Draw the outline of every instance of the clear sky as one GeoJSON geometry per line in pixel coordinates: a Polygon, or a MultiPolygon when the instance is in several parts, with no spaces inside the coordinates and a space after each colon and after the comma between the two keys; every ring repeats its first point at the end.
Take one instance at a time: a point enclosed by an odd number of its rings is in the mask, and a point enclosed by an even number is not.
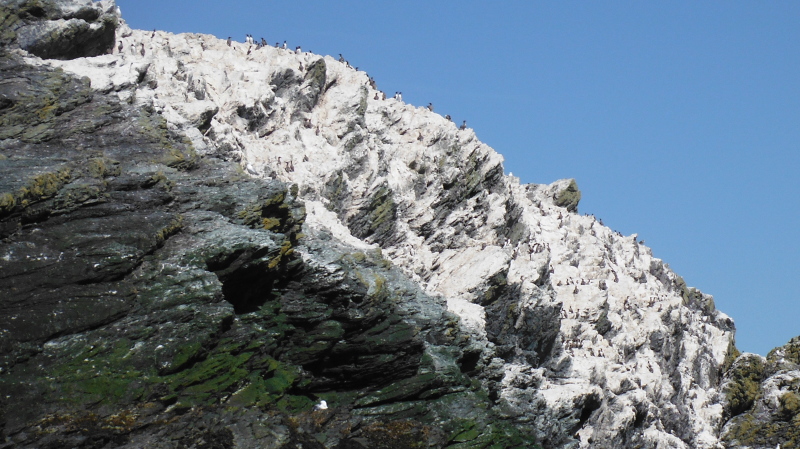
{"type": "Polygon", "coordinates": [[[735,319],[739,349],[763,354],[800,333],[800,238],[800,2],[688,1],[655,2],[613,1],[385,1],[117,0],[131,28],[206,33],[243,42],[246,34],[321,54],[344,55],[352,65],[368,72],[388,95],[401,90],[405,101],[419,106],[432,102],[437,112],[466,120],[481,139],[506,157],[505,168],[526,183],[549,183],[561,178],[575,178],[584,195],[578,210],[597,215],[608,226],[627,235],[635,233],[692,286],[714,296],[717,307],[735,319]]]}

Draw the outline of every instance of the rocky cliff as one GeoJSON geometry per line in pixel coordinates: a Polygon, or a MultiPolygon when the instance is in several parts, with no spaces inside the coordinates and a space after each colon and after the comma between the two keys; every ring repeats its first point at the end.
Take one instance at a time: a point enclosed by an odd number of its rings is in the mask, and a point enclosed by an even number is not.
{"type": "Polygon", "coordinates": [[[573,179],[529,186],[504,173],[501,156],[474,135],[433,112],[382,96],[374,79],[342,62],[314,54],[221,41],[211,36],[130,30],[113,2],[14,0],[0,7],[0,173],[0,392],[3,447],[214,447],[399,448],[626,447],[713,448],[778,441],[793,430],[791,423],[772,431],[758,425],[796,416],[796,359],[782,355],[773,362],[735,352],[732,320],[714,308],[713,298],[689,287],[634,236],[623,236],[576,210],[581,196],[573,179]]]}

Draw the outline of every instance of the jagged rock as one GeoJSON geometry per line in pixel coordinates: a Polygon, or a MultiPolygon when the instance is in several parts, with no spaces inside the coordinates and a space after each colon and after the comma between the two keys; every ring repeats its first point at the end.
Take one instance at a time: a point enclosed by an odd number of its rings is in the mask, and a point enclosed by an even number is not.
{"type": "Polygon", "coordinates": [[[796,447],[800,442],[800,355],[800,337],[795,337],[784,346],[774,349],[765,357],[753,354],[741,354],[727,371],[723,380],[723,391],[725,391],[725,407],[728,419],[721,431],[721,439],[727,448],[767,449],[796,447]]]}
{"type": "Polygon", "coordinates": [[[90,0],[81,1],[69,0],[12,0],[0,10],[4,19],[0,24],[0,32],[5,40],[13,42],[22,49],[42,58],[70,59],[94,56],[109,53],[115,43],[114,39],[119,17],[117,9],[113,1],[103,1],[94,3],[90,0]]]}
{"type": "Polygon", "coordinates": [[[2,9],[0,36],[13,49],[0,55],[4,83],[0,88],[0,394],[4,414],[1,447],[318,447],[334,448],[473,447],[611,447],[718,448],[744,441],[758,419],[795,419],[793,348],[781,363],[767,361],[762,375],[755,357],[735,357],[733,321],[714,307],[713,298],[689,287],[634,236],[621,236],[593,217],[576,214],[580,193],[574,180],[527,186],[504,174],[501,155],[441,116],[394,99],[381,100],[366,74],[328,57],[267,47],[250,53],[207,35],[144,32],[113,22],[124,51],[106,54],[76,38],[69,49],[43,43],[41,31],[78,20],[95,29],[115,14],[114,4],[62,0],[38,10],[29,2],[14,1],[2,9]]]}

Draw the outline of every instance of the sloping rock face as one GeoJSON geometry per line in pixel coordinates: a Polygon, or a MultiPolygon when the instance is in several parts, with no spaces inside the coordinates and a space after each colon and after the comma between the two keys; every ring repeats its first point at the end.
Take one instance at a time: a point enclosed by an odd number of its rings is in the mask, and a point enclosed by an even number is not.
{"type": "MultiPolygon", "coordinates": [[[[326,56],[224,42],[208,35],[133,31],[116,17],[113,3],[91,4],[116,27],[113,54],[76,54],[49,44],[35,52],[13,32],[2,57],[0,155],[0,270],[3,436],[8,447],[321,447],[333,448],[476,447],[721,448],[719,429],[734,412],[720,383],[726,367],[731,377],[745,362],[734,360],[733,321],[715,308],[711,297],[689,287],[634,236],[620,236],[594,217],[577,214],[580,193],[573,179],[546,185],[523,185],[503,172],[502,156],[441,116],[381,95],[368,75],[326,56]]],[[[28,13],[19,1],[3,10],[31,27],[51,18],[28,13]]],[[[69,2],[40,2],[64,15],[69,2]]],[[[738,413],[751,407],[747,401],[734,407],[738,413]]]]}
{"type": "Polygon", "coordinates": [[[89,81],[5,47],[0,55],[2,109],[0,113],[0,351],[0,447],[41,448],[158,447],[255,448],[395,448],[429,446],[509,447],[536,446],[530,429],[517,428],[497,412],[487,390],[467,372],[466,349],[472,343],[442,299],[427,294],[372,246],[338,238],[324,228],[304,225],[307,214],[296,185],[249,176],[236,162],[197,152],[189,138],[173,129],[153,105],[119,98],[137,92],[144,69],[116,92],[95,89],[89,81]]]}

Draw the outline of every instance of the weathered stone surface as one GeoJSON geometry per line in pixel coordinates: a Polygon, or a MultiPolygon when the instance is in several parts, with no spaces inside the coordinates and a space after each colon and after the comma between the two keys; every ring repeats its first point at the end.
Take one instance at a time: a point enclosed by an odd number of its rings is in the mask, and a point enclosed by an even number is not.
{"type": "Polygon", "coordinates": [[[72,59],[109,53],[115,43],[115,33],[119,19],[118,12],[113,1],[103,1],[94,3],[90,0],[81,1],[65,0],[12,0],[0,8],[0,39],[42,58],[72,59]]]}
{"type": "Polygon", "coordinates": [[[577,215],[580,193],[574,180],[527,186],[504,174],[502,156],[444,118],[396,100],[383,100],[367,75],[328,57],[264,47],[248,56],[212,36],[131,30],[116,20],[113,2],[13,0],[0,7],[0,310],[0,447],[79,447],[394,448],[417,447],[484,448],[536,447],[647,447],[696,448],[793,446],[798,407],[796,341],[763,358],[735,351],[732,320],[714,308],[713,298],[689,287],[634,236],[616,234],[594,217],[577,215]],[[112,25],[124,51],[107,44],[112,25]]]}
{"type": "MultiPolygon", "coordinates": [[[[136,103],[128,95],[147,79],[138,72],[114,87],[99,85],[92,89],[88,79],[36,64],[12,52],[0,55],[0,359],[0,448],[124,447],[310,448],[454,446],[485,447],[534,447],[531,430],[515,427],[496,411],[483,385],[464,371],[464,349],[474,344],[441,298],[429,295],[376,249],[354,246],[325,230],[304,225],[307,213],[296,184],[249,177],[228,153],[208,149],[192,139],[191,129],[210,129],[219,108],[206,104],[180,110],[189,118],[176,128],[166,118],[171,114],[152,102],[136,103]],[[328,402],[327,410],[313,409],[321,398],[328,402]]],[[[54,23],[92,23],[103,18],[108,5],[64,2],[12,2],[2,11],[16,16],[14,41],[40,57],[64,58],[94,54],[75,41],[69,49],[49,45],[37,33],[50,27],[68,38],[54,23]],[[29,46],[26,33],[36,34],[39,47],[29,46]]],[[[326,85],[325,63],[320,60],[305,77],[282,77],[286,95],[301,95],[307,110],[316,106],[326,85]]],[[[364,212],[365,227],[376,235],[392,235],[392,207],[383,213],[364,212]]],[[[261,127],[256,108],[240,117],[261,127]]]]}
{"type": "Polygon", "coordinates": [[[723,381],[725,396],[725,405],[728,419],[721,431],[721,437],[726,447],[733,448],[772,449],[780,445],[781,448],[793,448],[800,447],[800,337],[795,337],[784,346],[774,349],[765,357],[753,354],[741,354],[726,372],[723,381]]]}

